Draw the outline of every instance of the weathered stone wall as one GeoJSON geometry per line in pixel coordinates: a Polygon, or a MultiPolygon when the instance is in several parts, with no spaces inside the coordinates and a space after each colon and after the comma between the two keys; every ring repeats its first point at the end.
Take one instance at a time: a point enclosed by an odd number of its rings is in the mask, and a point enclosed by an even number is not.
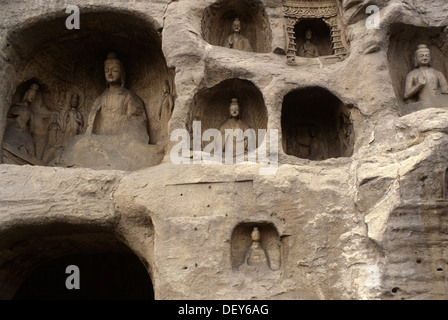
{"type": "MultiPolygon", "coordinates": [[[[166,147],[164,163],[137,172],[32,166],[0,165],[0,298],[11,299],[26,277],[40,264],[73,253],[123,251],[128,248],[138,256],[147,269],[153,283],[155,299],[446,299],[446,236],[447,188],[446,182],[448,131],[448,108],[429,108],[409,113],[397,93],[402,85],[399,75],[410,65],[398,60],[401,53],[409,62],[418,41],[429,41],[440,51],[434,57],[436,66],[446,65],[445,47],[448,6],[445,1],[391,0],[337,1],[350,51],[344,60],[329,65],[298,59],[296,65],[286,64],[287,37],[281,1],[260,1],[269,22],[271,44],[269,52],[246,52],[210,45],[203,39],[203,13],[215,0],[145,1],[7,1],[0,3],[0,77],[0,142],[6,125],[6,116],[18,87],[30,78],[30,70],[25,68],[42,46],[52,41],[63,41],[56,23],[65,23],[67,5],[78,5],[81,11],[81,31],[86,18],[109,14],[129,33],[132,15],[146,23],[152,38],[157,39],[168,70],[173,70],[176,98],[168,129],[188,128],[194,111],[207,101],[204,92],[212,92],[227,79],[239,79],[252,83],[264,100],[266,129],[279,129],[279,167],[275,175],[260,175],[258,164],[219,165],[215,164],[171,164],[169,154],[171,144],[166,147]],[[318,161],[299,158],[286,153],[282,146],[282,109],[285,96],[296,89],[324,88],[350,110],[354,136],[352,155],[318,161]],[[261,229],[261,243],[271,261],[269,270],[237,267],[243,249],[233,247],[239,238],[245,244],[250,243],[248,231],[257,226],[261,229]],[[365,9],[370,3],[381,8],[381,24],[378,30],[365,28],[365,9]],[[438,33],[438,44],[431,42],[435,29],[438,33]],[[418,30],[414,44],[411,36],[418,30]]],[[[104,20],[103,32],[109,28],[104,20]]]]}

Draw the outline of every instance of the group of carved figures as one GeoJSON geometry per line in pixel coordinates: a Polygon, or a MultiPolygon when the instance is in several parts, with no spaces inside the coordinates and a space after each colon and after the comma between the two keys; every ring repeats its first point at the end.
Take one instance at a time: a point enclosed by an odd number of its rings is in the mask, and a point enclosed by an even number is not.
{"type": "MultiPolygon", "coordinates": [[[[418,101],[429,99],[441,94],[448,94],[448,84],[446,79],[442,73],[431,67],[431,57],[430,50],[426,45],[422,44],[417,49],[414,57],[414,61],[416,69],[409,73],[406,79],[404,97],[405,100],[417,97],[418,101]]],[[[223,46],[230,48],[247,51],[252,51],[252,48],[247,38],[241,34],[241,22],[237,17],[232,24],[232,34],[224,41],[223,46]]],[[[319,48],[312,42],[312,29],[305,29],[304,40],[299,46],[296,55],[307,58],[315,58],[320,56],[319,48]]]]}
{"type": "MultiPolygon", "coordinates": [[[[82,113],[78,110],[80,97],[77,93],[72,93],[70,97],[69,106],[63,117],[62,121],[57,121],[57,116],[30,110],[30,106],[34,101],[40,85],[32,83],[24,95],[22,101],[12,106],[9,111],[4,140],[4,155],[6,163],[31,164],[46,164],[57,156],[74,136],[82,134],[85,123],[82,113]]],[[[94,102],[87,120],[85,134],[110,135],[120,134],[125,130],[131,132],[134,137],[148,137],[148,123],[147,119],[143,122],[145,111],[144,102],[135,93],[124,87],[124,75],[122,63],[114,53],[110,53],[104,63],[104,71],[107,87],[104,91],[94,102]]],[[[448,94],[448,82],[441,72],[431,67],[431,58],[430,49],[425,45],[420,45],[414,54],[415,69],[408,74],[405,80],[404,100],[413,99],[419,101],[426,101],[442,94],[448,94]]],[[[229,143],[236,143],[235,139],[227,142],[225,135],[225,129],[249,129],[249,125],[241,120],[238,101],[235,97],[231,102],[229,108],[229,118],[220,128],[223,138],[223,151],[225,151],[229,143]]],[[[233,24],[233,33],[226,39],[224,46],[231,48],[245,50],[250,50],[250,43],[240,34],[241,26],[240,22],[237,18],[233,24]]],[[[311,57],[318,55],[318,50],[311,42],[311,33],[309,29],[306,33],[306,40],[298,50],[305,56],[311,57]]],[[[169,84],[166,84],[161,97],[169,97],[163,99],[159,112],[159,119],[162,113],[162,108],[168,108],[171,113],[174,103],[169,84]]],[[[247,150],[247,141],[244,142],[245,150],[247,150]]],[[[235,144],[232,149],[236,151],[235,144]]]]}
{"type": "MultiPolygon", "coordinates": [[[[82,134],[111,135],[121,134],[125,130],[129,131],[131,136],[148,140],[148,126],[145,119],[145,110],[143,100],[131,91],[124,87],[124,69],[122,63],[114,53],[109,53],[104,63],[104,72],[107,88],[94,102],[87,120],[84,119],[83,114],[79,111],[80,97],[77,93],[72,93],[69,102],[69,108],[59,120],[59,114],[46,112],[38,112],[42,110],[31,110],[31,106],[34,102],[40,86],[34,83],[29,86],[20,102],[10,107],[4,139],[4,163],[43,165],[47,164],[56,158],[68,144],[73,137],[82,134]]],[[[165,87],[162,96],[162,102],[159,109],[159,118],[166,113],[161,111],[173,112],[174,103],[169,84],[165,83],[165,87]]]]}
{"type": "MultiPolygon", "coordinates": [[[[65,113],[62,121],[57,120],[59,114],[42,114],[36,111],[31,111],[30,106],[35,100],[40,85],[32,83],[24,95],[23,100],[10,108],[4,141],[4,162],[9,163],[43,165],[47,164],[56,158],[68,144],[73,137],[83,133],[85,123],[86,127],[84,134],[109,135],[119,135],[126,131],[129,136],[148,141],[148,121],[144,119],[145,109],[143,100],[124,86],[125,75],[122,63],[114,53],[110,53],[104,63],[104,72],[107,88],[94,102],[86,122],[82,114],[78,109],[80,97],[76,92],[70,95],[69,108],[65,113]],[[50,121],[44,121],[43,117],[50,118],[50,121]]],[[[240,119],[240,113],[238,101],[235,97],[230,103],[229,112],[229,119],[220,127],[223,137],[226,129],[240,129],[245,130],[250,127],[240,119]]],[[[169,83],[165,82],[162,97],[162,102],[158,111],[159,121],[163,115],[172,113],[174,106],[174,102],[169,83]]],[[[229,143],[237,141],[228,141],[224,138],[223,147],[224,152],[229,143]]],[[[241,43],[235,37],[232,44],[241,43]]],[[[244,148],[247,150],[247,140],[244,148]]]]}
{"type": "MultiPolygon", "coordinates": [[[[405,86],[404,99],[407,100],[416,97],[418,101],[429,99],[441,94],[448,94],[448,84],[446,79],[442,73],[431,67],[431,55],[430,50],[426,45],[422,44],[417,49],[414,57],[414,61],[416,69],[409,73],[406,79],[405,86]]],[[[223,46],[230,48],[247,51],[253,51],[248,39],[241,34],[241,21],[237,18],[233,21],[232,28],[232,34],[224,41],[223,46]]],[[[306,58],[315,58],[320,56],[319,48],[312,42],[312,29],[305,29],[304,40],[299,46],[297,50],[297,55],[306,58]]]]}
{"type": "MultiPolygon", "coordinates": [[[[248,38],[241,34],[241,21],[236,17],[232,24],[232,32],[225,40],[222,46],[229,48],[246,51],[253,51],[252,47],[248,38]]],[[[312,29],[307,29],[304,36],[305,40],[302,42],[297,51],[297,55],[307,58],[315,58],[321,55],[317,47],[312,41],[312,29]]]]}
{"type": "Polygon", "coordinates": [[[9,163],[30,164],[44,164],[55,156],[72,137],[81,133],[84,122],[82,114],[78,109],[79,103],[79,95],[75,93],[70,94],[69,108],[65,113],[62,122],[62,127],[57,118],[58,114],[44,113],[35,110],[31,111],[30,106],[35,100],[39,88],[38,84],[33,83],[29,86],[20,102],[11,106],[8,115],[7,124],[5,132],[4,143],[5,156],[9,163]]]}

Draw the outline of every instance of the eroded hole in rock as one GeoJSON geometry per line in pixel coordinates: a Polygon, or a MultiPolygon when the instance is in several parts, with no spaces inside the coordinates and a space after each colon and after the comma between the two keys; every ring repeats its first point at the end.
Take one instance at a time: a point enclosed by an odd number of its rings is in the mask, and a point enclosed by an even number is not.
{"type": "Polygon", "coordinates": [[[22,71],[18,86],[11,102],[3,144],[5,163],[64,166],[69,167],[88,167],[96,169],[113,169],[134,170],[160,163],[168,137],[168,125],[174,106],[174,90],[173,72],[167,68],[161,45],[161,38],[153,23],[133,14],[109,10],[105,12],[84,12],[82,18],[82,29],[74,31],[65,28],[66,17],[39,21],[9,36],[18,55],[22,57],[21,64],[17,67],[22,71]],[[113,69],[119,73],[115,78],[107,73],[113,69]],[[94,135],[87,140],[86,132],[94,135]]]}
{"type": "Polygon", "coordinates": [[[45,300],[49,299],[53,300],[88,299],[155,299],[151,280],[145,268],[139,259],[134,254],[116,253],[104,253],[102,254],[82,254],[70,255],[50,261],[36,268],[23,283],[13,299],[20,300],[34,299],[45,300]],[[66,280],[73,272],[66,273],[66,268],[71,265],[79,267],[79,289],[67,289],[66,280]]]}
{"type": "Polygon", "coordinates": [[[315,87],[297,90],[288,93],[284,98],[282,109],[282,139],[283,149],[286,154],[295,156],[301,158],[313,160],[324,160],[330,158],[345,157],[349,157],[353,154],[354,140],[354,131],[349,108],[345,105],[336,97],[325,89],[315,87]]]}
{"type": "Polygon", "coordinates": [[[204,11],[202,19],[202,32],[204,40],[213,45],[226,47],[240,50],[258,52],[263,53],[270,52],[271,48],[272,35],[269,20],[261,1],[257,0],[220,0],[207,7],[204,11]],[[234,29],[234,23],[236,19],[240,22],[237,30],[234,29]]]}

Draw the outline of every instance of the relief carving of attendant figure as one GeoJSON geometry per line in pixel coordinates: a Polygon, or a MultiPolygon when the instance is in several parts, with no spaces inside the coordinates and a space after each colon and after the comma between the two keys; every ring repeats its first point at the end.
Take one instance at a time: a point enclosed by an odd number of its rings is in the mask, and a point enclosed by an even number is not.
{"type": "Polygon", "coordinates": [[[104,64],[104,69],[105,77],[108,87],[95,101],[91,110],[88,120],[86,134],[111,135],[128,134],[128,136],[135,138],[139,140],[144,139],[149,140],[144,104],[141,98],[128,89],[124,87],[125,81],[125,75],[124,68],[121,62],[114,53],[109,53],[104,64]]]}
{"type": "Polygon", "coordinates": [[[42,161],[44,150],[47,144],[47,135],[48,127],[52,119],[56,114],[49,111],[43,103],[43,98],[40,103],[34,103],[30,104],[31,115],[30,124],[30,131],[34,141],[36,150],[36,158],[42,161]]]}
{"type": "Polygon", "coordinates": [[[69,139],[76,135],[81,134],[82,128],[84,123],[82,114],[78,111],[79,103],[79,95],[76,93],[72,93],[70,99],[70,109],[65,112],[64,119],[64,144],[65,146],[69,139]]]}
{"type": "Polygon", "coordinates": [[[15,163],[17,164],[32,163],[29,161],[35,159],[36,151],[34,141],[31,135],[30,128],[31,112],[29,108],[30,104],[35,101],[36,94],[39,87],[37,84],[32,84],[25,93],[22,101],[12,106],[11,107],[8,113],[8,121],[5,132],[4,141],[4,149],[7,151],[4,155],[10,159],[4,159],[6,163],[15,163]]]}
{"type": "Polygon", "coordinates": [[[439,71],[431,67],[431,58],[430,49],[425,45],[420,45],[416,51],[414,57],[415,69],[408,74],[406,78],[404,96],[405,100],[416,97],[418,101],[427,100],[442,94],[448,94],[448,83],[444,75],[439,71]]]}
{"type": "Polygon", "coordinates": [[[48,127],[47,138],[47,144],[44,150],[42,159],[46,164],[58,156],[62,151],[63,145],[61,128],[55,116],[54,118],[48,127]]]}
{"type": "Polygon", "coordinates": [[[241,24],[240,20],[237,18],[233,21],[232,26],[232,34],[227,37],[223,44],[224,47],[231,48],[239,50],[248,51],[253,51],[250,43],[248,39],[242,35],[241,34],[241,24]]]}
{"type": "Polygon", "coordinates": [[[162,95],[161,103],[159,107],[158,118],[160,124],[161,136],[161,141],[163,141],[169,136],[168,129],[168,123],[170,119],[173,112],[174,106],[174,97],[169,81],[165,79],[162,95]]]}
{"type": "Polygon", "coordinates": [[[318,48],[311,42],[312,36],[312,32],[309,28],[305,33],[305,41],[299,46],[298,51],[298,56],[304,57],[307,58],[315,58],[320,56],[320,54],[318,48]]]}

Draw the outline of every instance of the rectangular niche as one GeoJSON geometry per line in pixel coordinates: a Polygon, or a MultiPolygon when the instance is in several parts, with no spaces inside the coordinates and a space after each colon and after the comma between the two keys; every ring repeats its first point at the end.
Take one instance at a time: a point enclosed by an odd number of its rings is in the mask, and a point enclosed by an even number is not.
{"type": "Polygon", "coordinates": [[[291,91],[284,97],[282,109],[282,146],[285,153],[299,158],[317,161],[333,158],[344,157],[351,157],[353,153],[355,137],[350,111],[350,106],[344,104],[334,95],[326,89],[318,87],[309,87],[291,91]]]}
{"type": "Polygon", "coordinates": [[[283,6],[288,40],[287,51],[287,60],[289,64],[293,64],[299,52],[299,48],[305,39],[305,33],[309,28],[315,36],[316,46],[320,48],[318,56],[322,60],[327,63],[337,62],[345,59],[348,53],[348,44],[345,39],[343,31],[344,27],[340,15],[338,6],[335,0],[285,0],[283,6]]]}

